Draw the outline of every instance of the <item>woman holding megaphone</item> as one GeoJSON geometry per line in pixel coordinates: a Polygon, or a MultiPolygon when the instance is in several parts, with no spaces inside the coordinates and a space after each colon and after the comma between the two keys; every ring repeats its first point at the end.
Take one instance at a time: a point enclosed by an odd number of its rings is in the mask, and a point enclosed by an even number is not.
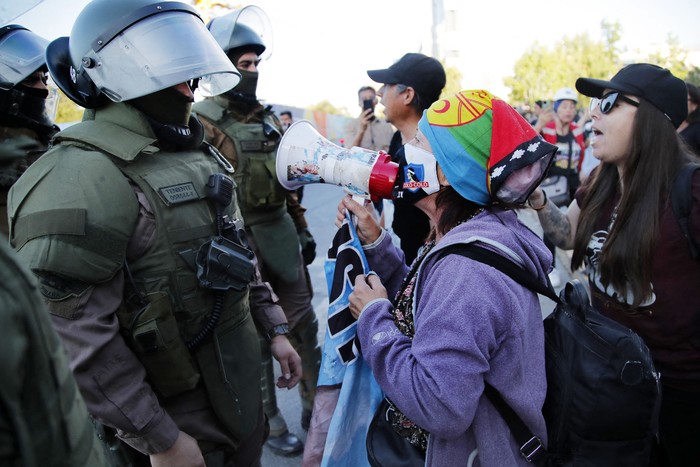
{"type": "Polygon", "coordinates": [[[503,418],[499,416],[483,394],[486,380],[504,397],[532,431],[546,442],[546,431],[541,409],[546,395],[543,330],[540,305],[537,295],[491,267],[445,250],[452,245],[477,244],[519,264],[545,286],[553,258],[539,237],[521,223],[511,207],[521,206],[541,181],[557,149],[543,140],[511,106],[484,90],[464,91],[433,104],[422,116],[416,137],[405,146],[405,159],[400,164],[397,187],[403,198],[408,199],[431,218],[432,232],[410,268],[405,265],[402,251],[393,245],[390,236],[377,223],[369,209],[347,197],[339,204],[336,225],[341,225],[347,211],[356,216],[357,233],[374,274],[358,276],[350,301],[350,310],[358,320],[357,332],[363,356],[387,398],[391,414],[388,421],[425,457],[426,465],[463,465],[477,457],[482,465],[520,465],[525,461],[503,418]]]}

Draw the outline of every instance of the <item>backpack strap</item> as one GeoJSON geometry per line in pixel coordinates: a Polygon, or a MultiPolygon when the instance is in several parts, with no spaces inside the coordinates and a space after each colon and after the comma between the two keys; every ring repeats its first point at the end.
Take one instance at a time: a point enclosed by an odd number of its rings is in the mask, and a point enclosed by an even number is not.
{"type": "MultiPolygon", "coordinates": [[[[450,254],[457,254],[493,267],[528,289],[548,297],[557,303],[561,303],[561,299],[556,294],[548,279],[546,287],[535,280],[531,275],[511,260],[495,252],[482,247],[474,243],[460,243],[448,246],[442,249],[437,253],[440,257],[450,254]]],[[[553,455],[547,452],[539,437],[533,434],[516,412],[512,409],[497,390],[487,382],[485,382],[484,393],[507,424],[515,440],[520,446],[520,454],[530,463],[541,466],[548,465],[553,459],[553,455]]]]}
{"type": "Polygon", "coordinates": [[[440,257],[450,254],[457,254],[491,266],[505,274],[524,287],[539,294],[546,296],[557,303],[561,301],[547,278],[547,287],[536,281],[532,276],[521,267],[511,260],[493,251],[480,246],[475,243],[458,243],[445,247],[436,254],[440,257]]]}
{"type": "Polygon", "coordinates": [[[694,163],[687,163],[679,172],[674,180],[671,192],[671,199],[672,209],[682,231],[687,240],[690,251],[691,257],[696,260],[700,261],[700,242],[692,237],[689,226],[689,219],[692,202],[692,179],[695,171],[700,169],[700,164],[694,163]]]}

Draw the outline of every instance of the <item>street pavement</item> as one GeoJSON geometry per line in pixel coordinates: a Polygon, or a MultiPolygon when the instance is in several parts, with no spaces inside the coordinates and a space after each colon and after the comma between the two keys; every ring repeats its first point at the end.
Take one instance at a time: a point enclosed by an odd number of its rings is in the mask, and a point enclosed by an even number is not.
{"type": "MultiPolygon", "coordinates": [[[[328,294],[324,269],[324,262],[328,248],[337,229],[334,224],[337,207],[345,193],[341,188],[334,185],[314,184],[305,186],[302,204],[307,208],[306,217],[309,224],[309,228],[317,243],[317,256],[314,262],[308,267],[314,291],[313,305],[319,322],[319,342],[322,343],[324,338],[327,318],[328,294]]],[[[289,430],[299,436],[302,441],[306,441],[306,432],[302,430],[300,425],[301,405],[297,388],[290,390],[277,390],[278,406],[287,423],[289,430]]],[[[262,458],[262,467],[301,467],[302,454],[292,457],[278,456],[265,445],[262,458]]],[[[561,286],[557,288],[557,292],[573,277],[581,278],[578,273],[572,275],[569,269],[570,255],[561,250],[557,250],[557,260],[558,270],[561,277],[561,286]]],[[[542,231],[535,212],[529,209],[525,209],[518,212],[521,221],[541,236],[542,231]]],[[[540,296],[543,316],[549,315],[554,307],[554,303],[546,297],[540,296]]],[[[386,225],[390,227],[392,210],[390,203],[385,202],[386,225]]],[[[275,361],[275,379],[279,374],[279,368],[275,361]]]]}

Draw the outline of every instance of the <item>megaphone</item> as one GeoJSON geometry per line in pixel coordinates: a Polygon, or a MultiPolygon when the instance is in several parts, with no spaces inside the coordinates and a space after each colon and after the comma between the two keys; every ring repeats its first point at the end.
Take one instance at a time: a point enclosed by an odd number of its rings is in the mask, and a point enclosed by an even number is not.
{"type": "Polygon", "coordinates": [[[283,135],[278,148],[276,162],[276,171],[278,179],[282,186],[291,191],[306,184],[323,183],[338,185],[351,195],[375,201],[382,199],[391,199],[399,165],[391,161],[389,154],[382,151],[373,151],[358,147],[346,148],[336,145],[319,134],[308,120],[299,120],[291,125],[283,135]]]}

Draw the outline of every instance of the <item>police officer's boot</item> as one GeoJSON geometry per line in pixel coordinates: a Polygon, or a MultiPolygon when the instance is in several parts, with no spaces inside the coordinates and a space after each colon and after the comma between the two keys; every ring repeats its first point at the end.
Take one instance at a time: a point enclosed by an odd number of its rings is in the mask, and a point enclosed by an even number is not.
{"type": "Polygon", "coordinates": [[[263,339],[260,339],[262,354],[262,373],[261,383],[263,399],[263,408],[269,422],[270,429],[268,438],[265,444],[274,452],[279,455],[288,456],[299,455],[303,450],[304,446],[302,441],[294,434],[289,432],[287,425],[278,408],[275,391],[273,364],[269,343],[263,339]]]}

